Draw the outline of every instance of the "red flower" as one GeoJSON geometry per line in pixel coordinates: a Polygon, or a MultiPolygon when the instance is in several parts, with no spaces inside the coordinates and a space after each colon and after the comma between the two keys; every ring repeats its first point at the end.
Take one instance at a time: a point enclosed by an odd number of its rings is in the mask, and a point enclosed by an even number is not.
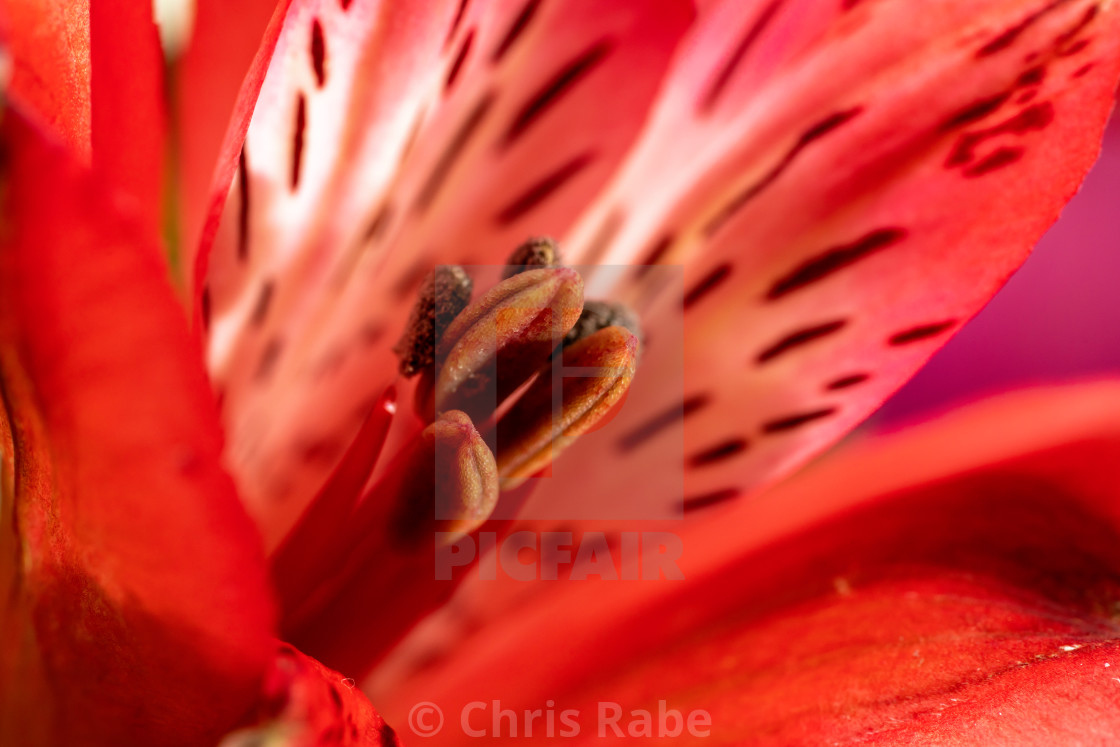
{"type": "MultiPolygon", "coordinates": [[[[238,7],[200,0],[190,45],[165,68],[148,7],[4,2],[11,77],[0,127],[0,532],[0,741],[9,744],[239,744],[267,738],[294,744],[393,744],[396,738],[351,679],[362,678],[381,710],[420,733],[417,702],[441,705],[449,722],[440,736],[524,737],[525,719],[595,719],[606,701],[628,712],[604,737],[656,735],[667,710],[708,715],[711,737],[723,743],[1090,741],[1120,734],[1114,706],[1117,488],[1102,467],[1117,461],[1119,396],[1112,385],[1023,395],[849,450],[747,501],[857,425],[998,289],[1053,220],[1095,158],[1120,68],[1120,8],[1109,0],[657,2],[295,0],[238,7]],[[565,393],[563,434],[550,443],[531,388],[498,426],[496,462],[462,377],[435,378],[416,398],[423,422],[394,415],[392,350],[427,271],[437,265],[500,264],[526,235],[563,235],[566,262],[637,266],[587,274],[587,290],[635,308],[649,337],[625,404],[616,406],[634,372],[638,338],[619,327],[566,351],[563,363],[617,372],[565,393]],[[475,533],[505,485],[499,509],[529,494],[508,489],[609,413],[609,426],[577,443],[533,493],[532,516],[662,516],[657,507],[683,503],[689,523],[628,522],[623,528],[678,532],[684,581],[440,581],[414,539],[440,529],[475,533]],[[424,512],[433,455],[458,521],[432,525],[424,512]],[[188,313],[177,301],[156,238],[162,226],[188,313]],[[388,653],[459,586],[460,596],[388,653]],[[487,718],[511,708],[518,735],[487,718]],[[517,422],[516,449],[501,440],[507,422],[517,422]],[[275,642],[279,635],[339,671],[275,642]],[[680,277],[644,268],[679,263],[680,277]]],[[[485,363],[481,329],[497,330],[498,352],[524,367],[554,346],[547,324],[573,325],[582,283],[568,270],[535,270],[501,286],[548,299],[515,323],[493,293],[474,301],[435,356],[465,368],[485,363]]],[[[605,522],[493,523],[492,528],[597,532],[605,522]]],[[[566,738],[599,739],[595,723],[566,738]]]]}

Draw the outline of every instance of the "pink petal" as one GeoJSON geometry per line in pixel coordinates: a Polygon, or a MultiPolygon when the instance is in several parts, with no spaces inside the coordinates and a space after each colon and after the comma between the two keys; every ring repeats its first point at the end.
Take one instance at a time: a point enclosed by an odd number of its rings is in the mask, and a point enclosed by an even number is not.
{"type": "Polygon", "coordinates": [[[755,501],[727,506],[682,533],[684,581],[556,581],[549,592],[505,608],[500,587],[516,585],[509,579],[477,583],[474,607],[442,621],[464,637],[432,636],[428,640],[454,642],[444,649],[419,646],[411,653],[425,668],[404,682],[386,677],[374,686],[384,712],[402,717],[417,700],[432,701],[456,716],[468,702],[500,700],[503,709],[574,708],[593,721],[599,699],[656,712],[659,699],[680,711],[710,711],[713,736],[724,742],[779,745],[828,741],[878,743],[1063,744],[1090,737],[1107,743],[1120,736],[1116,708],[1120,630],[1113,615],[1120,588],[1120,489],[1111,474],[1120,454],[1120,384],[1113,382],[1007,396],[909,431],[859,444],[755,501]]]}
{"type": "Polygon", "coordinates": [[[797,467],[866,417],[992,296],[1056,217],[1095,158],[1120,67],[1120,7],[1083,0],[1021,2],[961,0],[920,5],[886,0],[851,3],[801,1],[714,4],[676,62],[650,127],[610,191],[583,220],[570,245],[577,261],[684,264],[682,285],[658,294],[658,275],[636,267],[617,291],[642,310],[652,342],[610,440],[584,444],[567,458],[579,466],[580,508],[573,507],[571,484],[555,480],[550,499],[577,517],[587,507],[611,505],[617,514],[629,495],[637,499],[632,516],[681,506],[682,461],[685,510],[748,493],[797,467]],[[612,214],[625,216],[609,246],[595,241],[600,227],[612,214]]]}
{"type": "Polygon", "coordinates": [[[9,100],[0,129],[4,184],[0,244],[0,451],[3,455],[0,541],[0,742],[7,744],[211,744],[252,705],[272,649],[273,614],[258,537],[221,465],[221,439],[213,399],[192,337],[167,280],[167,267],[135,221],[116,213],[110,191],[40,131],[9,100]]]}
{"type": "Polygon", "coordinates": [[[563,232],[608,178],[639,130],[671,52],[692,15],[685,3],[667,0],[653,13],[642,3],[504,1],[467,3],[428,3],[422,13],[402,3],[322,1],[293,3],[246,142],[242,171],[211,257],[207,294],[211,317],[209,352],[212,375],[225,393],[225,414],[236,471],[270,539],[277,538],[322,481],[357,426],[357,411],[393,377],[389,348],[400,330],[421,274],[438,262],[499,263],[528,233],[563,232]]]}

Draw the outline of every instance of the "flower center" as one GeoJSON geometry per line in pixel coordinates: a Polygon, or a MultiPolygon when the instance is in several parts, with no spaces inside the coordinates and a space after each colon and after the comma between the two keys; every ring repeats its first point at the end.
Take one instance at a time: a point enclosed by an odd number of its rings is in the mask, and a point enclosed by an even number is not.
{"type": "Polygon", "coordinates": [[[496,284],[470,304],[473,282],[461,266],[439,266],[427,276],[405,331],[395,349],[400,359],[400,372],[407,378],[418,377],[413,405],[424,422],[433,423],[451,412],[464,414],[494,452],[502,487],[512,487],[544,468],[581,434],[593,428],[621,400],[635,372],[640,344],[640,326],[636,315],[622,304],[583,300],[583,281],[575,271],[562,265],[558,246],[550,238],[531,238],[511,254],[496,284]]]}

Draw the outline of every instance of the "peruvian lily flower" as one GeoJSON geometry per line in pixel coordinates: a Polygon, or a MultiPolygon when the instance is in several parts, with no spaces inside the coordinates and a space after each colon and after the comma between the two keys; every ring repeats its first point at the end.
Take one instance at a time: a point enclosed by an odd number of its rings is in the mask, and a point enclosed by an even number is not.
{"type": "MultiPolygon", "coordinates": [[[[8,80],[0,129],[0,599],[0,740],[5,744],[396,744],[402,727],[452,743],[473,736],[539,738],[577,722],[572,740],[667,735],[685,722],[725,743],[1103,741],[1117,734],[1120,488],[1106,470],[1118,460],[1120,396],[1115,384],[1023,394],[853,447],[780,484],[775,483],[859,424],[998,289],[1071,197],[1096,155],[1120,70],[1120,6],[1111,0],[641,0],[383,0],[197,1],[194,35],[167,66],[145,4],[3,2],[8,80]],[[681,580],[635,580],[611,561],[594,582],[548,583],[433,574],[431,535],[450,541],[530,527],[595,540],[606,527],[676,532],[681,580]],[[582,384],[563,383],[558,434],[547,429],[549,393],[532,382],[497,422],[497,449],[469,385],[493,357],[530,376],[580,314],[584,289],[615,310],[551,363],[599,370],[582,384]],[[500,266],[528,236],[559,236],[567,265],[623,267],[612,274],[542,266],[464,294],[457,266],[500,266]],[[451,321],[432,350],[411,348],[444,314],[451,321]],[[533,508],[534,524],[490,519],[512,505],[533,508]],[[431,516],[433,480],[451,501],[452,517],[431,516]],[[396,380],[403,359],[427,371],[418,384],[396,380]],[[603,703],[626,704],[609,728],[598,722],[603,703]],[[665,505],[683,507],[686,521],[653,521],[665,505]]],[[[498,375],[497,393],[520,389],[498,375]]]]}

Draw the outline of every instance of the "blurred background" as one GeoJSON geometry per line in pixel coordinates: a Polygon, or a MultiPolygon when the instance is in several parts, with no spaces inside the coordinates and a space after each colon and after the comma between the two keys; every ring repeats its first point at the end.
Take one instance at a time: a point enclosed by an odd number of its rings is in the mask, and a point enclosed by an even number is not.
{"type": "Polygon", "coordinates": [[[872,421],[872,427],[889,427],[1012,387],[1113,374],[1120,377],[1120,116],[1113,115],[1101,157],[1078,194],[1029,259],[1003,290],[908,383],[882,408],[872,421]]]}

